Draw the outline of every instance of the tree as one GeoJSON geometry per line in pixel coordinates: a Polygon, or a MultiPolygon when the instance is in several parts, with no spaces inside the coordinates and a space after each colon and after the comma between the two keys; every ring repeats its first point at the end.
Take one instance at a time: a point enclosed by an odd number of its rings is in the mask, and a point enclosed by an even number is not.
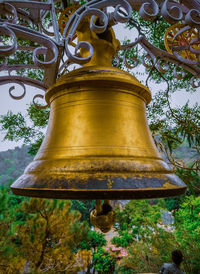
{"type": "Polygon", "coordinates": [[[0,241],[1,245],[0,250],[0,271],[8,273],[22,273],[25,268],[35,273],[43,273],[41,272],[56,273],[62,272],[71,273],[75,273],[82,268],[82,264],[77,261],[77,248],[80,242],[87,237],[90,230],[87,224],[80,222],[81,214],[77,211],[71,210],[71,203],[68,201],[63,201],[48,199],[39,199],[19,197],[9,193],[6,189],[2,188],[0,192],[1,197],[0,220],[0,233],[1,231],[0,241]]]}
{"type": "Polygon", "coordinates": [[[164,208],[164,202],[162,199],[157,205],[151,205],[147,200],[135,201],[133,200],[128,203],[123,210],[117,210],[117,220],[119,224],[119,231],[118,229],[119,236],[112,239],[113,244],[127,248],[128,248],[129,254],[127,257],[122,260],[121,266],[131,269],[135,271],[146,272],[158,272],[159,268],[162,264],[162,263],[167,261],[172,247],[176,247],[176,243],[174,235],[168,230],[166,225],[162,222],[162,211],[164,208]]]}
{"type": "Polygon", "coordinates": [[[94,269],[100,273],[114,273],[115,267],[115,261],[114,257],[113,257],[107,252],[100,247],[98,247],[97,252],[96,251],[93,255],[93,259],[94,269]]]}
{"type": "Polygon", "coordinates": [[[48,122],[49,113],[49,109],[37,109],[34,105],[30,105],[27,109],[27,113],[26,118],[20,113],[14,114],[10,111],[5,116],[1,115],[0,122],[2,126],[2,130],[5,130],[6,134],[4,138],[5,140],[16,141],[23,140],[24,144],[29,144],[30,146],[29,153],[34,156],[37,152],[39,148],[44,137],[43,129],[45,128],[48,122]],[[31,121],[31,125],[29,127],[27,123],[27,118],[31,121]]]}
{"type": "Polygon", "coordinates": [[[101,256],[101,255],[98,250],[100,248],[101,248],[106,245],[106,240],[103,233],[98,232],[91,230],[90,229],[84,239],[81,240],[83,241],[80,241],[77,247],[77,250],[83,250],[87,257],[88,255],[90,259],[87,265],[87,273],[91,273],[91,268],[95,269],[97,263],[98,265],[98,263],[95,258],[97,257],[95,256],[101,256]],[[86,251],[90,251],[90,253],[86,253],[86,251]],[[98,254],[98,255],[95,254],[99,253],[98,254]]]}
{"type": "Polygon", "coordinates": [[[189,273],[198,273],[200,266],[199,258],[200,250],[200,245],[199,241],[200,233],[200,196],[196,197],[191,195],[185,199],[181,205],[179,210],[175,212],[175,225],[176,229],[175,232],[176,238],[180,246],[180,248],[184,254],[184,262],[183,262],[185,270],[189,273]]]}
{"type": "Polygon", "coordinates": [[[200,247],[198,239],[199,239],[200,228],[200,197],[196,197],[191,195],[191,196],[185,198],[180,205],[180,208],[174,212],[174,225],[169,225],[165,224],[162,219],[163,210],[166,210],[164,199],[160,200],[156,205],[152,205],[145,200],[137,201],[132,201],[127,204],[123,210],[117,212],[117,220],[119,224],[119,236],[113,238],[112,242],[117,245],[126,247],[129,255],[122,260],[119,267],[119,273],[123,273],[124,270],[131,273],[146,272],[158,272],[162,264],[171,261],[171,251],[174,249],[180,249],[184,255],[182,266],[186,273],[198,273],[199,267],[199,259],[200,247]]]}
{"type": "MultiPolygon", "coordinates": [[[[20,248],[22,256],[29,262],[31,268],[36,272],[51,270],[56,272],[73,271],[77,269],[75,254],[71,253],[75,242],[79,240],[77,233],[74,233],[73,226],[80,218],[80,214],[77,212],[70,211],[70,203],[65,201],[38,199],[31,198],[29,201],[23,203],[20,209],[20,211],[27,215],[27,217],[23,224],[17,225],[17,236],[21,244],[20,248]]],[[[80,230],[82,228],[80,223],[80,230]]]]}
{"type": "Polygon", "coordinates": [[[87,237],[80,242],[79,247],[79,248],[83,249],[90,250],[92,249],[94,254],[96,252],[98,247],[104,247],[102,246],[106,245],[106,241],[104,237],[104,234],[102,233],[91,230],[90,230],[87,235],[87,237]]]}
{"type": "Polygon", "coordinates": [[[92,224],[90,222],[90,213],[93,208],[94,208],[95,204],[96,203],[92,200],[93,201],[85,200],[73,200],[72,202],[72,206],[71,208],[80,212],[81,214],[81,221],[86,221],[91,228],[92,224]]]}
{"type": "Polygon", "coordinates": [[[25,262],[24,258],[20,258],[16,254],[16,246],[17,242],[15,241],[16,233],[13,223],[13,219],[15,218],[17,223],[18,221],[19,215],[15,215],[17,209],[19,204],[27,198],[21,197],[16,197],[15,195],[9,194],[9,190],[4,187],[0,187],[0,201],[1,199],[0,208],[0,272],[5,273],[20,273],[24,266],[25,262]]]}

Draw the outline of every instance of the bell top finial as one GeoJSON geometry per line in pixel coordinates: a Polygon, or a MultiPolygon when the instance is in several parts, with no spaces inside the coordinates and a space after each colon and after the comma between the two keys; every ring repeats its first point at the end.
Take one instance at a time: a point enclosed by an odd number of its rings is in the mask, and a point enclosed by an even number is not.
{"type": "MultiPolygon", "coordinates": [[[[94,50],[93,57],[92,55],[91,61],[84,65],[85,66],[100,66],[111,67],[112,65],[112,61],[120,46],[120,43],[118,39],[116,39],[115,34],[112,28],[108,28],[102,33],[96,33],[91,30],[89,26],[90,22],[90,21],[89,17],[84,19],[82,23],[78,29],[77,32],[78,41],[86,41],[91,44],[94,50]]],[[[80,53],[82,57],[86,57],[90,54],[89,53],[86,49],[81,49],[80,53]]],[[[97,18],[96,25],[100,24],[97,18]]]]}

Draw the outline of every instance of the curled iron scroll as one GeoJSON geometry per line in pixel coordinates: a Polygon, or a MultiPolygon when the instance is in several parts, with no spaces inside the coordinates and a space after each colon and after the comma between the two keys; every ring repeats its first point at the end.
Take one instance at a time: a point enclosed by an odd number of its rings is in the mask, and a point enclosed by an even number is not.
{"type": "Polygon", "coordinates": [[[52,54],[53,51],[53,58],[51,58],[48,62],[46,59],[48,55],[49,50],[49,48],[45,47],[40,47],[36,48],[33,52],[33,61],[37,66],[38,64],[38,67],[43,69],[46,68],[50,67],[52,64],[56,62],[58,53],[57,47],[54,47],[54,46],[50,48],[50,49],[52,54]],[[37,56],[39,55],[43,55],[44,57],[44,61],[39,60],[37,56]]]}
{"type": "Polygon", "coordinates": [[[88,9],[82,13],[80,17],[77,17],[77,13],[82,8],[79,8],[77,12],[74,13],[67,24],[65,28],[63,33],[63,37],[65,37],[69,27],[70,29],[66,39],[65,40],[65,50],[68,57],[70,61],[75,63],[84,64],[90,61],[93,55],[93,48],[91,44],[85,41],[81,41],[76,45],[75,50],[75,54],[72,54],[69,48],[69,45],[73,38],[77,28],[81,20],[84,16],[88,15],[92,15],[91,21],[90,22],[90,27],[91,25],[92,29],[98,33],[104,32],[106,28],[108,23],[108,19],[105,13],[97,9],[88,9]],[[85,57],[81,57],[77,55],[78,51],[82,48],[85,49],[89,52],[89,56],[85,57]],[[94,18],[93,16],[97,16],[100,20],[100,22],[103,22],[103,26],[98,26],[94,24],[94,18]]]}
{"type": "Polygon", "coordinates": [[[143,18],[142,19],[151,21],[155,19],[155,18],[158,14],[159,12],[159,8],[157,2],[153,0],[149,0],[148,2],[143,3],[139,11],[139,15],[143,18]]]}
{"type": "Polygon", "coordinates": [[[97,25],[94,23],[95,19],[95,16],[93,15],[90,22],[90,29],[96,33],[102,33],[106,30],[108,23],[108,18],[106,14],[100,10],[96,9],[91,10],[92,14],[95,13],[96,17],[97,15],[99,19],[102,24],[101,25],[97,25]]]}
{"type": "Polygon", "coordinates": [[[13,44],[11,45],[6,46],[2,45],[0,47],[0,56],[9,56],[11,55],[16,51],[17,47],[16,35],[15,34],[5,23],[1,24],[0,25],[0,35],[4,35],[8,36],[13,40],[13,44]]]}
{"type": "Polygon", "coordinates": [[[130,18],[132,14],[132,9],[130,5],[127,1],[123,1],[123,0],[119,2],[122,2],[118,4],[115,9],[114,14],[114,18],[116,22],[124,23],[128,21],[130,18]],[[127,15],[123,15],[120,13],[120,9],[123,8],[126,10],[127,15]]]}
{"type": "Polygon", "coordinates": [[[3,15],[6,16],[6,19],[2,19],[1,17],[1,21],[3,21],[15,24],[16,23],[18,18],[17,13],[17,12],[14,6],[9,3],[4,3],[0,4],[0,15],[2,11],[3,13],[3,15]],[[9,17],[10,13],[12,17],[11,18],[9,17]]]}
{"type": "Polygon", "coordinates": [[[19,85],[23,88],[23,92],[22,94],[17,96],[13,94],[12,95],[12,90],[13,92],[16,88],[15,86],[11,86],[9,89],[9,94],[11,98],[17,100],[21,100],[26,94],[26,88],[23,82],[15,81],[15,83],[19,85]]]}
{"type": "Polygon", "coordinates": [[[200,77],[194,76],[190,79],[190,84],[191,84],[193,88],[197,88],[200,87],[200,77]]]}
{"type": "Polygon", "coordinates": [[[82,41],[77,44],[75,48],[75,52],[74,56],[71,52],[70,53],[69,46],[68,38],[66,41],[65,39],[65,47],[66,53],[70,61],[74,63],[84,64],[90,61],[93,55],[93,48],[91,44],[85,41],[82,41]],[[82,48],[86,49],[89,53],[89,56],[85,57],[81,57],[77,56],[78,51],[81,49],[82,48]]]}
{"type": "Polygon", "coordinates": [[[126,50],[123,56],[123,60],[124,64],[128,69],[132,69],[136,67],[137,67],[138,63],[138,61],[136,57],[131,57],[129,58],[133,64],[130,64],[127,59],[127,56],[129,52],[131,49],[126,49],[126,50]]]}
{"type": "Polygon", "coordinates": [[[191,26],[195,26],[199,27],[200,25],[200,11],[198,10],[192,9],[186,14],[185,19],[185,23],[191,26]]]}
{"type": "Polygon", "coordinates": [[[173,71],[174,77],[178,79],[179,80],[183,79],[185,76],[186,75],[184,70],[181,68],[181,71],[178,72],[178,68],[179,67],[175,66],[173,71]]]}
{"type": "Polygon", "coordinates": [[[147,68],[153,68],[154,67],[154,63],[150,55],[148,54],[142,58],[142,64],[147,68]]]}
{"type": "MultiPolygon", "coordinates": [[[[55,43],[47,37],[46,36],[28,28],[20,25],[21,26],[16,26],[13,24],[8,24],[5,28],[8,34],[12,35],[14,42],[11,49],[10,47],[9,50],[9,55],[13,53],[16,50],[17,46],[16,36],[21,38],[24,39],[28,39],[41,45],[43,46],[39,47],[38,47],[34,49],[33,54],[33,60],[36,65],[40,68],[45,69],[43,68],[49,67],[57,61],[58,53],[58,49],[55,43]],[[44,61],[39,60],[37,56],[38,54],[44,55],[44,61]],[[48,59],[45,60],[46,56],[48,59]]],[[[0,47],[0,54],[1,56],[1,51],[5,51],[7,52],[8,51],[7,47],[6,49],[0,47]]],[[[3,28],[1,24],[0,26],[0,35],[2,31],[3,33],[3,28]]],[[[6,55],[5,53],[4,56],[6,55]]]]}
{"type": "Polygon", "coordinates": [[[48,104],[44,105],[43,106],[38,104],[37,102],[36,104],[36,99],[37,99],[39,98],[44,99],[44,95],[40,94],[36,94],[33,98],[33,105],[38,109],[44,109],[48,107],[48,104]]]}
{"type": "Polygon", "coordinates": [[[168,0],[165,0],[162,6],[161,11],[162,16],[165,20],[171,24],[175,24],[178,21],[182,20],[183,16],[183,13],[180,7],[175,4],[174,2],[170,4],[168,0]]]}
{"type": "Polygon", "coordinates": [[[159,72],[163,74],[167,72],[169,70],[169,66],[168,62],[164,61],[160,59],[159,59],[156,64],[156,67],[159,72]]]}

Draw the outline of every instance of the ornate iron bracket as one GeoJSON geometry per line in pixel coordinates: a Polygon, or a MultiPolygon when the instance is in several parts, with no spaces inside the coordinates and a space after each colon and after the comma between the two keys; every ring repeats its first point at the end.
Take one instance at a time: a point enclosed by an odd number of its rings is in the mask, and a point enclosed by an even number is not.
{"type": "MultiPolygon", "coordinates": [[[[76,4],[76,8],[74,12],[69,9],[65,11],[63,1],[59,0],[37,1],[27,1],[5,0],[0,2],[0,33],[1,37],[0,48],[0,70],[3,71],[3,76],[0,76],[0,85],[12,82],[20,85],[23,89],[22,95],[14,96],[12,92],[14,88],[12,87],[8,90],[13,99],[21,99],[26,93],[25,85],[31,85],[39,88],[44,91],[50,86],[62,75],[68,71],[68,66],[74,63],[81,65],[90,61],[94,50],[88,42],[85,41],[75,42],[76,32],[82,21],[86,16],[90,16],[90,30],[98,34],[102,33],[107,29],[119,23],[128,23],[137,30],[138,36],[134,41],[127,44],[122,44],[120,49],[125,51],[123,60],[124,66],[130,69],[134,68],[140,63],[135,56],[132,60],[132,65],[128,61],[129,51],[139,47],[144,51],[142,63],[146,68],[155,69],[164,74],[168,72],[170,63],[174,65],[173,74],[178,79],[184,77],[184,71],[188,71],[191,75],[190,81],[193,88],[200,87],[200,82],[198,79],[200,76],[200,3],[195,0],[178,1],[168,0],[163,1],[159,0],[95,0],[87,1],[82,5],[77,1],[71,1],[73,5],[76,4]],[[140,26],[135,22],[133,12],[137,11],[142,20],[151,21],[161,17],[171,26],[167,31],[165,38],[166,50],[154,46],[148,39],[148,35],[142,32],[140,26]],[[88,50],[90,56],[82,58],[79,53],[81,48],[88,50]],[[63,16],[61,21],[63,31],[61,35],[61,25],[58,24],[58,17],[63,16]],[[178,72],[178,67],[182,67],[183,73],[178,72]],[[23,51],[24,58],[20,57],[23,51]]],[[[39,97],[44,96],[40,94],[39,97]]]]}

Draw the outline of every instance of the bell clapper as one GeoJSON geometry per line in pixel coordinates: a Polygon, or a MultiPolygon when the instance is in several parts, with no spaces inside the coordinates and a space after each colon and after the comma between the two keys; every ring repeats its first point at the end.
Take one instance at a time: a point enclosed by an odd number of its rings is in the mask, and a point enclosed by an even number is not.
{"type": "Polygon", "coordinates": [[[101,200],[96,200],[95,203],[95,209],[97,213],[97,215],[101,215],[102,209],[102,205],[101,200]]]}
{"type": "Polygon", "coordinates": [[[112,227],[115,222],[116,218],[116,216],[115,212],[110,204],[110,200],[103,200],[103,205],[101,200],[96,200],[95,205],[95,209],[92,210],[90,214],[90,219],[92,224],[96,227],[100,229],[103,233],[107,233],[112,227]]]}

